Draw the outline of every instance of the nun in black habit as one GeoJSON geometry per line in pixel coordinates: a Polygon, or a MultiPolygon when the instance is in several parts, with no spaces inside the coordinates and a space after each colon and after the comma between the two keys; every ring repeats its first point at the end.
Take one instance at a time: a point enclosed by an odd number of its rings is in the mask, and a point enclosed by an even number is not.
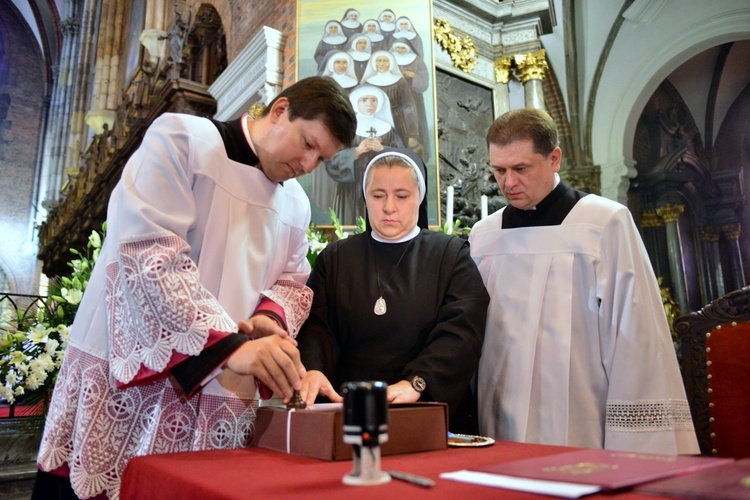
{"type": "Polygon", "coordinates": [[[301,395],[310,406],[319,394],[337,402],[342,400],[337,390],[344,381],[381,380],[388,383],[388,402],[440,401],[448,404],[450,411],[450,431],[460,433],[477,433],[476,402],[469,384],[477,368],[481,352],[489,297],[464,239],[428,230],[425,164],[415,153],[407,149],[386,148],[368,163],[363,182],[367,211],[367,231],[335,242],[320,252],[307,284],[314,292],[312,309],[297,338],[301,355],[307,374],[302,383],[301,395]]]}

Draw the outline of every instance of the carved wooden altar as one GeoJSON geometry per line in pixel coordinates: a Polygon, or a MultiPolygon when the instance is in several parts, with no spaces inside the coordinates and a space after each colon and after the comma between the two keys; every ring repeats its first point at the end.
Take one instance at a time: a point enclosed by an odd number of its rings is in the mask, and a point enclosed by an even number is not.
{"type": "MultiPolygon", "coordinates": [[[[114,124],[111,128],[105,124],[103,132],[94,136],[81,158],[77,173],[72,174],[63,187],[59,204],[50,209],[47,220],[39,229],[39,258],[43,263],[43,272],[49,277],[69,273],[67,262],[71,259],[70,248],[84,249],[92,229],[100,230],[105,219],[109,197],[128,159],[139,146],[147,128],[161,113],[174,112],[210,117],[216,113],[216,102],[207,89],[226,66],[226,49],[220,20],[214,9],[205,9],[199,13],[189,33],[182,35],[177,43],[172,43],[171,34],[166,37],[170,44],[170,54],[155,62],[148,59],[142,61],[130,83],[123,91],[115,113],[114,124]]],[[[185,20],[178,16],[174,26],[181,27],[185,20]]]]}

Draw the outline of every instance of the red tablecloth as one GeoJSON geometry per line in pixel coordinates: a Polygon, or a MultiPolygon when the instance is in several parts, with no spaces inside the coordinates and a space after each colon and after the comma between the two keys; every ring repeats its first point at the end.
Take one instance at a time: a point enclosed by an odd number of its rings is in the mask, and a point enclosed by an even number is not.
{"type": "MultiPolygon", "coordinates": [[[[441,451],[382,457],[382,469],[407,471],[436,480],[436,485],[429,489],[394,480],[386,484],[374,486],[346,486],[340,479],[351,470],[352,461],[329,462],[257,448],[180,453],[135,458],[129,464],[124,474],[121,492],[121,499],[160,500],[278,498],[326,498],[387,499],[423,497],[459,499],[502,498],[541,499],[539,495],[518,492],[440,479],[439,473],[483,466],[509,461],[569,451],[573,448],[506,442],[496,442],[493,446],[482,448],[453,448],[441,451]]],[[[638,498],[654,500],[652,496],[625,492],[615,495],[617,500],[638,498]]],[[[600,497],[612,498],[611,494],[600,497]]]]}

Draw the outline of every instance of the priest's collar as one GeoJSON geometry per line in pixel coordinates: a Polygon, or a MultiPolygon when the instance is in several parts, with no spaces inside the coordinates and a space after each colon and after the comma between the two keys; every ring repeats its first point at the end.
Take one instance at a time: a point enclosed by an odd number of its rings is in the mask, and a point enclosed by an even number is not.
{"type": "Polygon", "coordinates": [[[212,120],[221,136],[226,152],[227,156],[230,160],[259,168],[259,160],[249,140],[249,136],[245,134],[244,119],[242,118],[226,122],[212,120]]]}
{"type": "Polygon", "coordinates": [[[559,175],[555,173],[556,186],[547,196],[532,209],[526,210],[518,209],[510,205],[503,210],[502,229],[560,225],[578,201],[587,194],[572,188],[561,182],[559,175]]]}
{"type": "Polygon", "coordinates": [[[548,210],[551,205],[562,196],[565,190],[558,190],[558,187],[562,184],[558,173],[554,173],[554,181],[553,190],[542,200],[535,206],[527,210],[538,210],[541,212],[548,210]]]}
{"type": "Polygon", "coordinates": [[[246,112],[240,119],[242,126],[242,130],[248,145],[256,159],[256,167],[260,168],[260,166],[256,150],[253,143],[249,132],[248,121],[253,120],[246,112]]]}

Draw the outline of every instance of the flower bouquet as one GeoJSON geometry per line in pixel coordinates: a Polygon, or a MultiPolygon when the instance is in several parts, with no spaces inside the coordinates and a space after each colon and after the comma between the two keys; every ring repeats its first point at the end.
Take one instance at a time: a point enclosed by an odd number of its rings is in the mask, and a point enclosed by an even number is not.
{"type": "Polygon", "coordinates": [[[67,264],[73,269],[70,275],[57,278],[50,282],[47,300],[37,299],[24,310],[17,307],[3,307],[0,317],[0,399],[12,405],[21,402],[26,405],[44,404],[45,408],[58,374],[67,344],[71,325],[88,282],[94,265],[101,249],[103,235],[106,230],[106,222],[101,232],[93,231],[88,240],[86,251],[70,250],[77,257],[67,264]]]}

